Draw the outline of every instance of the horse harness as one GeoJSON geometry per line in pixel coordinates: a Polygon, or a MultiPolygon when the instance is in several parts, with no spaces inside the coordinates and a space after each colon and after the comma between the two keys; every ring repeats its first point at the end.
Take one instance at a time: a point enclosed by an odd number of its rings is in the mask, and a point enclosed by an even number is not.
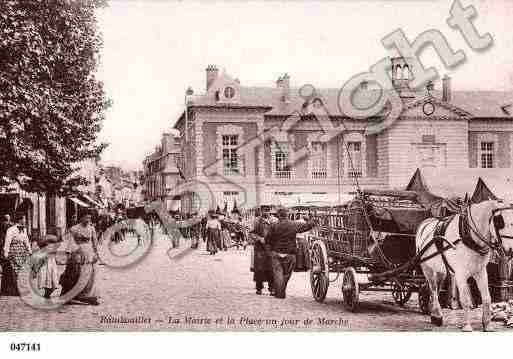
{"type": "Polygon", "coordinates": [[[425,252],[433,243],[438,251],[422,259],[421,262],[426,261],[440,254],[444,264],[448,272],[454,273],[453,269],[448,262],[445,253],[449,248],[455,248],[455,245],[461,242],[470,249],[483,256],[489,253],[490,249],[495,249],[501,253],[505,252],[502,246],[502,238],[513,239],[512,236],[501,235],[499,231],[505,227],[504,218],[500,212],[507,210],[513,210],[513,207],[505,207],[492,210],[492,215],[489,220],[491,224],[492,220],[497,240],[497,244],[493,243],[485,238],[478,230],[471,214],[470,205],[459,215],[458,226],[459,238],[453,243],[447,240],[445,236],[448,227],[454,219],[456,214],[438,220],[433,233],[433,238],[424,248],[421,252],[425,252]],[[472,237],[472,232],[486,244],[483,246],[479,245],[472,237]],[[444,242],[449,245],[444,246],[444,242]]]}

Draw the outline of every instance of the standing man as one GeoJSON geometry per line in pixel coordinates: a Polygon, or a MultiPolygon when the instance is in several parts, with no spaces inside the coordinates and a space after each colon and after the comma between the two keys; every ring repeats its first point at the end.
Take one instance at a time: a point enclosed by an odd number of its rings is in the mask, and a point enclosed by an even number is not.
{"type": "Polygon", "coordinates": [[[275,297],[284,299],[286,296],[286,289],[288,282],[295,267],[297,247],[296,242],[296,237],[297,233],[307,232],[316,225],[312,220],[306,223],[296,223],[288,219],[288,210],[282,206],[277,209],[278,222],[271,226],[268,233],[265,238],[265,242],[270,246],[271,254],[271,259],[273,275],[273,283],[276,293],[275,297]]]}
{"type": "MultiPolygon", "coordinates": [[[[7,231],[13,224],[11,221],[11,218],[9,214],[2,215],[2,219],[0,223],[0,249],[3,249],[5,241],[5,238],[7,231]]],[[[1,261],[0,264],[1,266],[1,261]]]]}
{"type": "MultiPolygon", "coordinates": [[[[3,274],[0,277],[0,281],[5,279],[9,272],[10,268],[6,258],[4,258],[3,252],[7,230],[13,225],[11,218],[9,214],[2,215],[2,218],[0,224],[0,274],[3,274]]],[[[6,286],[0,286],[0,288],[4,288],[6,286]]],[[[0,289],[0,295],[3,293],[0,289]]]]}
{"type": "Polygon", "coordinates": [[[254,239],[253,256],[254,260],[253,267],[254,276],[253,278],[256,284],[256,294],[261,296],[264,282],[268,282],[268,288],[270,295],[274,295],[273,282],[273,277],[271,257],[269,251],[266,250],[264,237],[265,238],[269,230],[270,224],[268,218],[268,214],[265,212],[261,213],[259,208],[257,209],[255,221],[254,222],[252,234],[254,239]]]}

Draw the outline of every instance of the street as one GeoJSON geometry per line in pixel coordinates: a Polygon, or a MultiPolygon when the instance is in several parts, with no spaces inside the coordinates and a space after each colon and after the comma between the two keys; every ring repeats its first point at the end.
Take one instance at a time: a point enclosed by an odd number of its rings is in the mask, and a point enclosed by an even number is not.
{"type": "MultiPolygon", "coordinates": [[[[147,257],[132,267],[114,269],[104,265],[98,267],[97,281],[101,302],[100,306],[89,306],[76,303],[64,306],[55,311],[40,311],[28,306],[17,297],[0,297],[0,330],[21,330],[44,331],[67,330],[210,330],[270,330],[274,329],[301,330],[457,330],[462,311],[444,310],[445,327],[436,329],[430,324],[429,317],[421,314],[417,306],[417,295],[413,295],[408,305],[402,308],[394,304],[390,293],[364,292],[360,294],[361,305],[358,313],[348,312],[341,302],[340,279],[330,285],[325,303],[316,303],[311,296],[308,273],[294,273],[288,287],[286,299],[281,300],[267,295],[257,296],[249,269],[250,250],[231,249],[213,256],[207,255],[202,242],[199,250],[191,250],[187,241],[181,243],[181,248],[169,250],[171,242],[164,236],[158,235],[147,257]]],[[[132,237],[113,250],[127,253],[135,246],[137,241],[132,237]]],[[[480,310],[473,310],[473,325],[475,330],[480,329],[480,310]]],[[[498,329],[503,330],[502,326],[496,325],[498,329]]]]}

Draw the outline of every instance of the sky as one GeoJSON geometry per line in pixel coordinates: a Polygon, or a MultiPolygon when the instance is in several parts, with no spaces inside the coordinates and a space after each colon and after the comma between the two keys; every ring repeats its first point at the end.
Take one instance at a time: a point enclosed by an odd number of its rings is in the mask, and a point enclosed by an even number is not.
{"type": "Polygon", "coordinates": [[[458,31],[451,29],[446,22],[452,2],[445,0],[406,0],[286,1],[207,1],[187,2],[167,0],[110,0],[110,6],[98,12],[100,30],[103,35],[104,46],[102,50],[99,77],[104,82],[107,95],[114,103],[108,111],[99,139],[111,143],[102,156],[103,164],[120,166],[125,169],[142,169],[142,160],[159,144],[162,133],[170,130],[184,108],[184,92],[190,85],[196,95],[205,92],[205,68],[212,63],[235,78],[239,78],[242,86],[275,86],[276,79],[285,73],[290,75],[291,86],[298,87],[308,83],[318,87],[340,88],[349,78],[364,71],[384,57],[397,55],[383,47],[381,39],[398,28],[402,29],[411,42],[425,30],[438,29],[447,39],[454,50],[463,49],[467,58],[465,63],[450,71],[445,68],[433,50],[428,47],[422,51],[420,58],[425,67],[434,66],[441,75],[450,74],[454,90],[513,90],[513,0],[461,0],[462,6],[475,5],[478,15],[473,21],[480,34],[490,33],[495,42],[491,48],[479,53],[470,49],[458,31]]]}

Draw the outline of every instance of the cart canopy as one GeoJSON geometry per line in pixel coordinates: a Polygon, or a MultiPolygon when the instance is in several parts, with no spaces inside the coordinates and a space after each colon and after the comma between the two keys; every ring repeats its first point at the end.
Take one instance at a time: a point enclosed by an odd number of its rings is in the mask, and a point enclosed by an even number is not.
{"type": "Polygon", "coordinates": [[[509,202],[513,202],[513,174],[510,169],[494,169],[493,173],[490,173],[489,169],[473,168],[456,169],[438,168],[417,169],[407,185],[406,190],[410,191],[414,191],[418,193],[418,201],[432,212],[433,216],[438,217],[458,212],[465,200],[475,203],[490,199],[500,199],[509,202]]]}

